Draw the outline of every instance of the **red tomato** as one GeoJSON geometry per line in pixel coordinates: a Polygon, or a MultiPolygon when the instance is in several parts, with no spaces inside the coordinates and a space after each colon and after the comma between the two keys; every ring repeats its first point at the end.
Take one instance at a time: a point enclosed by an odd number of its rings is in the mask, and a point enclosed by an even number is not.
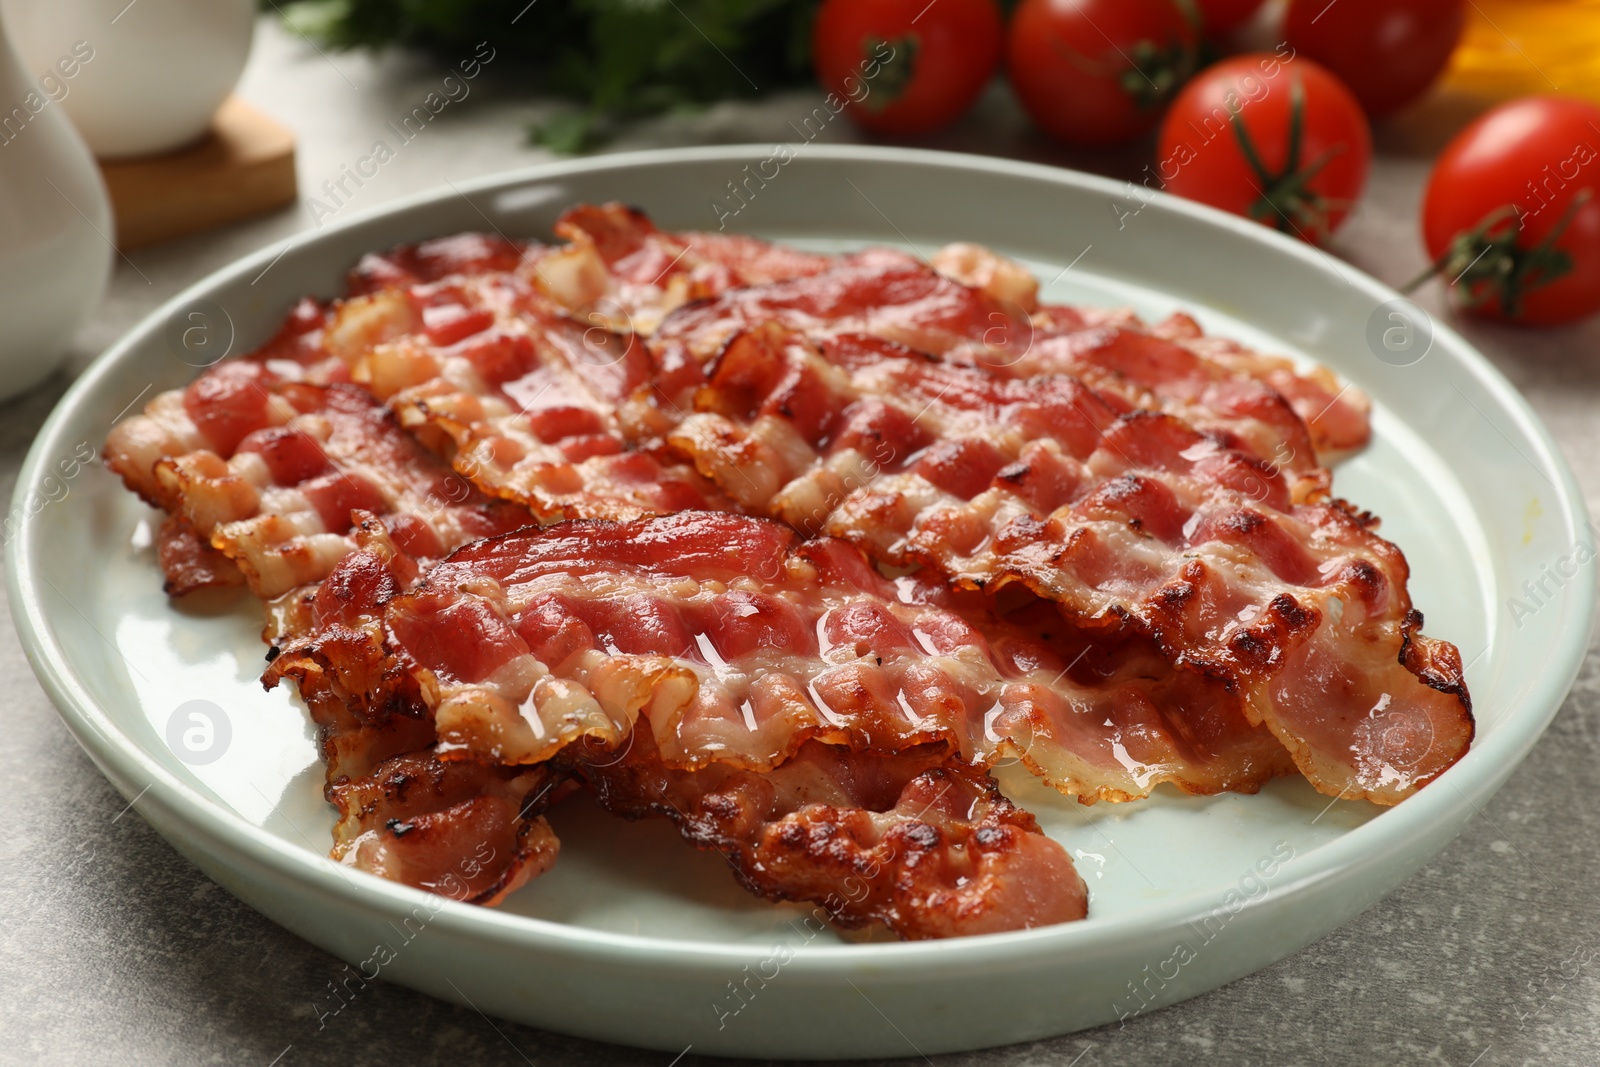
{"type": "Polygon", "coordinates": [[[1154,128],[1168,100],[1195,68],[1197,31],[1176,0],[1024,0],[1014,13],[1007,38],[1007,60],[1011,83],[1027,111],[1044,130],[1067,143],[1082,145],[1105,145],[1129,140],[1154,128]]]}
{"type": "Polygon", "coordinates": [[[1161,130],[1156,168],[1165,190],[1249,217],[1314,243],[1323,240],[1338,227],[1364,188],[1371,155],[1370,133],[1361,109],[1349,91],[1329,71],[1281,46],[1278,53],[1247,54],[1226,60],[1202,71],[1175,100],[1161,130]]]}
{"type": "Polygon", "coordinates": [[[1420,97],[1443,71],[1463,32],[1466,0],[1320,0],[1291,0],[1285,27],[1286,41],[1301,54],[1325,65],[1345,82],[1372,118],[1391,113],[1420,97]]]}
{"type": "Polygon", "coordinates": [[[1600,311],[1600,107],[1579,99],[1548,96],[1526,98],[1495,107],[1458,134],[1439,156],[1428,182],[1422,210],[1423,239],[1439,273],[1451,284],[1463,309],[1483,316],[1534,324],[1566,323],[1600,311]]]}
{"type": "Polygon", "coordinates": [[[1261,7],[1264,0],[1194,0],[1199,13],[1202,29],[1208,34],[1224,34],[1247,21],[1261,7]]]}
{"type": "Polygon", "coordinates": [[[874,131],[896,134],[922,133],[947,125],[966,111],[994,74],[999,64],[1003,31],[1002,18],[994,0],[824,0],[813,28],[813,59],[819,83],[845,103],[846,109],[860,125],[874,131]]]}

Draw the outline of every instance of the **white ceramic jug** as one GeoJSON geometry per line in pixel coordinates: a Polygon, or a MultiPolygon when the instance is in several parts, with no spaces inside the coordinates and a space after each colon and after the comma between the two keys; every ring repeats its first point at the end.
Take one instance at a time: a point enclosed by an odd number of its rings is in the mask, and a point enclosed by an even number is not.
{"type": "Polygon", "coordinates": [[[112,216],[104,185],[89,151],[46,86],[23,65],[6,34],[5,20],[0,16],[0,400],[14,396],[43,380],[61,361],[65,344],[104,292],[114,254],[112,216]]]}
{"type": "Polygon", "coordinates": [[[252,0],[0,0],[18,51],[36,75],[55,78],[65,110],[96,155],[103,159],[152,155],[180,148],[204,135],[219,105],[238,81],[251,47],[256,7],[252,0]],[[70,79],[63,70],[75,68],[70,79]]]}

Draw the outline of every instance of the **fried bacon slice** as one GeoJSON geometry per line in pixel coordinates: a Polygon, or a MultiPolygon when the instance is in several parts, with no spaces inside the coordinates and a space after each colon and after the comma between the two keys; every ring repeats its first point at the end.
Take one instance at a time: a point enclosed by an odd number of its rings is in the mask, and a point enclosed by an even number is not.
{"type": "Polygon", "coordinates": [[[1314,443],[1314,434],[1297,410],[1278,389],[1253,376],[1236,372],[1156,333],[1129,326],[1082,326],[1058,332],[1036,331],[1028,348],[1020,354],[976,344],[950,353],[950,362],[977,366],[997,376],[1012,379],[1071,375],[1105,396],[1115,397],[1129,406],[1167,413],[1183,420],[1227,448],[1257,457],[1271,470],[1283,473],[1295,502],[1314,503],[1328,499],[1332,474],[1323,464],[1326,452],[1314,443]]]}
{"type": "Polygon", "coordinates": [[[603,205],[578,205],[563,214],[554,229],[567,243],[544,252],[537,260],[535,274],[541,291],[588,325],[600,325],[619,332],[649,334],[665,315],[681,305],[734,288],[764,284],[817,274],[831,266],[834,257],[801,251],[743,235],[705,232],[662,233],[641,210],[613,202],[603,205]]]}
{"type": "Polygon", "coordinates": [[[927,353],[944,353],[964,344],[987,343],[997,347],[1024,343],[1031,330],[1024,313],[973,288],[951,280],[911,256],[889,250],[871,249],[842,258],[829,270],[813,276],[733,290],[681,307],[664,319],[649,341],[657,366],[645,407],[628,412],[636,433],[660,432],[692,405],[693,391],[704,382],[705,369],[732,337],[749,328],[768,323],[813,336],[857,332],[889,339],[927,353]]]}
{"type": "Polygon", "coordinates": [[[937,362],[876,338],[845,334],[816,343],[769,326],[737,336],[717,358],[689,416],[668,437],[745,508],[851,541],[888,564],[927,564],[963,587],[995,592],[1017,583],[1054,602],[1080,626],[1114,632],[1129,628],[1152,638],[1172,664],[1218,678],[1238,694],[1249,720],[1269,726],[1313,784],[1331,794],[1396,803],[1464,755],[1474,731],[1458,651],[1424,636],[1406,592],[1408,569],[1403,554],[1342,503],[1295,505],[1279,472],[1165,414],[1136,408],[1067,376],[1009,379],[937,362]]]}
{"type": "MultiPolygon", "coordinates": [[[[501,240],[463,234],[365,258],[352,275],[352,289],[362,295],[329,308],[302,300],[276,336],[254,353],[213,366],[186,388],[165,393],[112,430],[105,451],[107,464],[147,501],[184,517],[162,542],[164,569],[174,595],[236,577],[205,549],[209,544],[239,566],[255,591],[267,598],[320,577],[347,551],[352,506],[392,516],[410,551],[433,557],[470,539],[530,522],[526,509],[491,504],[416,445],[363,389],[345,383],[355,369],[371,382],[376,348],[379,374],[395,370],[395,336],[413,325],[438,357],[429,387],[410,391],[396,405],[414,426],[454,428],[462,402],[483,414],[479,398],[454,392],[444,376],[464,377],[483,390],[486,358],[507,375],[498,396],[523,401],[499,425],[515,424],[526,448],[499,434],[486,443],[481,462],[493,467],[515,447],[523,460],[536,447],[542,462],[517,466],[521,481],[503,493],[538,504],[543,519],[565,514],[630,515],[727,504],[691,467],[667,468],[606,430],[612,403],[596,395],[633,388],[644,376],[638,355],[618,368],[609,352],[585,364],[584,329],[532,301],[544,318],[474,340],[475,365],[460,344],[437,347],[432,341],[470,336],[485,320],[448,298],[464,288],[495,295],[528,293],[515,273],[529,249],[501,240]]],[[[480,458],[470,446],[457,463],[470,471],[480,458]]],[[[629,339],[606,334],[621,353],[629,339]]]]}
{"type": "MultiPolygon", "coordinates": [[[[412,555],[429,559],[483,536],[508,531],[534,521],[526,509],[486,498],[405,432],[381,404],[356,386],[271,381],[267,398],[293,405],[282,410],[270,403],[256,407],[256,419],[234,418],[226,440],[214,441],[227,455],[203,447],[157,460],[154,470],[156,494],[182,521],[172,532],[186,534],[194,544],[163,538],[163,564],[175,593],[215,582],[204,580],[199,569],[214,558],[199,551],[207,546],[239,569],[254,592],[268,598],[324,576],[351,548],[352,508],[380,514],[412,555]]],[[[252,363],[239,363],[258,384],[268,381],[252,363]]]]}
{"type": "Polygon", "coordinates": [[[362,261],[353,298],[334,309],[326,346],[347,366],[352,377],[394,408],[404,423],[488,493],[525,504],[546,521],[566,517],[629,518],[690,508],[730,506],[690,468],[662,464],[621,433],[615,406],[651,379],[651,358],[635,338],[681,302],[712,296],[726,288],[816,273],[832,260],[734,235],[661,233],[637,210],[612,205],[574,207],[555,226],[568,243],[557,247],[501,245],[496,259],[435,252],[421,267],[412,248],[362,261]],[[474,269],[446,270],[465,261],[474,269]]]}
{"type": "Polygon", "coordinates": [[[933,744],[886,755],[809,742],[790,760],[764,774],[719,763],[695,772],[677,769],[657,757],[648,732],[633,734],[621,755],[605,754],[577,762],[576,771],[607,810],[631,818],[654,814],[670,818],[690,843],[722,853],[745,888],[768,899],[817,902],[830,922],[850,928],[879,921],[904,939],[917,940],[1017,930],[1084,918],[1088,891],[1062,846],[1041,833],[1033,817],[1010,803],[987,776],[933,744]]]}
{"type": "MultiPolygon", "coordinates": [[[[147,502],[170,511],[182,510],[181,488],[157,474],[162,463],[205,451],[228,461],[248,434],[289,423],[307,406],[304,386],[346,383],[358,368],[364,384],[386,401],[410,389],[398,406],[413,428],[458,429],[463,407],[497,403],[524,419],[508,438],[478,432],[493,439],[481,458],[469,445],[461,465],[499,465],[508,451],[543,448],[547,462],[539,471],[547,518],[569,510],[579,515],[645,513],[720,504],[690,469],[666,470],[604,427],[616,394],[632,390],[648,376],[647,364],[630,339],[564,313],[543,291],[540,261],[560,249],[477,234],[460,234],[365,256],[351,273],[348,298],[326,307],[309,298],[296,305],[277,334],[258,350],[210,368],[186,389],[168,391],[113,429],[105,450],[107,465],[147,502]],[[405,355],[427,360],[437,376],[422,376],[405,355]],[[507,318],[509,329],[494,329],[496,312],[507,318]]],[[[669,275],[693,280],[682,299],[710,294],[720,287],[820,270],[827,259],[729,235],[662,235],[635,213],[610,205],[575,210],[557,227],[590,250],[604,249],[608,284],[623,284],[644,268],[634,245],[695,250],[678,258],[669,275]],[[609,219],[633,232],[595,239],[609,219]]],[[[448,432],[435,432],[431,444],[452,448],[448,432]]],[[[504,495],[532,498],[540,495],[525,486],[504,495]]]]}
{"type": "MultiPolygon", "coordinates": [[[[384,317],[341,312],[341,305],[328,306],[306,297],[294,305],[277,332],[262,347],[214,365],[187,387],[158,394],[142,411],[118,423],[110,432],[104,452],[107,466],[149,504],[171,511],[177,506],[170,487],[162,485],[155,470],[162,460],[204,450],[229,458],[248,433],[286,422],[297,414],[296,388],[303,384],[324,386],[349,381],[350,349],[357,345],[356,335],[365,333],[370,343],[382,337],[384,317]],[[338,328],[336,353],[325,344],[332,326],[338,328]]],[[[370,294],[436,282],[445,277],[477,276],[510,270],[521,262],[526,247],[500,238],[464,234],[403,246],[384,255],[367,254],[350,274],[349,289],[356,304],[370,294]]]]}
{"type": "Polygon", "coordinates": [[[539,293],[536,283],[518,272],[453,275],[435,282],[385,289],[341,303],[334,311],[326,342],[355,380],[393,408],[403,425],[450,459],[457,470],[489,494],[523,503],[544,521],[570,516],[627,518],[695,507],[727,507],[727,502],[689,466],[667,463],[634,448],[617,426],[616,402],[649,381],[649,358],[633,337],[573,319],[539,293]]]}
{"type": "Polygon", "coordinates": [[[715,762],[764,772],[785,762],[809,739],[881,753],[941,742],[979,766],[1017,758],[1058,789],[1087,801],[1141,798],[1162,781],[1192,792],[1251,791],[1291,766],[1270,734],[1245,722],[1221,685],[1167,668],[1148,641],[1089,641],[1053,615],[1000,618],[973,599],[960,614],[941,583],[883,579],[856,550],[834,540],[806,542],[779,524],[722,513],[694,512],[625,524],[575,521],[476,542],[433,566],[411,592],[386,579],[388,550],[380,546],[341,562],[317,596],[329,599],[311,638],[286,648],[269,675],[326,679],[340,698],[374,716],[385,708],[424,705],[431,711],[444,756],[526,765],[549,760],[581,740],[611,748],[644,729],[667,764],[693,770],[715,762]],[[382,613],[368,608],[356,630],[345,624],[340,591],[355,586],[384,589],[382,613]]]}
{"type": "Polygon", "coordinates": [[[114,425],[103,448],[104,463],[130,489],[151,505],[174,512],[179,504],[170,486],[163,485],[156,472],[162,460],[204,450],[229,457],[249,432],[288,421],[298,412],[289,387],[300,382],[327,384],[348,378],[342,363],[330,357],[322,345],[325,310],[314,300],[304,299],[293,308],[278,331],[267,343],[247,356],[218,363],[185,388],[160,393],[141,411],[114,425]]]}
{"type": "Polygon", "coordinates": [[[1327,391],[1335,384],[1326,369],[1298,373],[1287,360],[1262,356],[1203,337],[1191,318],[1175,316],[1152,332],[1129,313],[1101,313],[1062,307],[1033,308],[1032,277],[1022,268],[975,246],[957,246],[986,267],[961,271],[961,277],[987,282],[987,289],[972,288],[911,258],[882,250],[846,258],[824,275],[735,291],[679,309],[665,320],[650,341],[660,367],[650,390],[625,408],[625,420],[637,436],[666,433],[690,406],[707,368],[740,331],[771,323],[818,339],[841,334],[870,335],[1009,378],[1070,373],[1129,404],[1175,414],[1233,448],[1245,448],[1290,476],[1297,500],[1326,499],[1330,477],[1319,460],[1353,450],[1366,442],[1366,398],[1356,390],[1327,391]]]}
{"type": "Polygon", "coordinates": [[[951,357],[1013,376],[1066,373],[1076,375],[1101,390],[1116,392],[1135,404],[1183,417],[1200,428],[1221,433],[1232,447],[1244,446],[1292,473],[1313,472],[1364,447],[1370,438],[1370,402],[1363,392],[1339,381],[1325,366],[1303,368],[1284,357],[1266,356],[1225,338],[1205,335],[1193,317],[1177,312],[1151,327],[1128,311],[1045,306],[1034,316],[1031,343],[1022,351],[969,346],[951,357]]]}
{"type": "MultiPolygon", "coordinates": [[[[554,766],[508,767],[466,760],[440,760],[431,718],[420,708],[387,707],[375,714],[339,699],[324,677],[305,671],[297,676],[298,688],[314,722],[325,767],[325,797],[338,811],[331,857],[339,863],[400,883],[475,904],[493,904],[554,864],[560,845],[542,814],[568,780],[554,766]]],[[[315,583],[277,599],[268,608],[269,660],[285,645],[304,638],[317,620],[312,608],[324,586],[315,583]]],[[[345,584],[322,595],[324,602],[351,604],[376,592],[347,574],[345,584]]],[[[369,515],[370,534],[392,544],[386,529],[369,515]]]]}
{"type": "Polygon", "coordinates": [[[1258,456],[1294,470],[1314,456],[1298,447],[1306,435],[1323,462],[1333,461],[1364,446],[1370,437],[1370,400],[1323,366],[1303,368],[1285,358],[1259,354],[1230,339],[1206,336],[1194,318],[1179,311],[1151,328],[1129,309],[1100,309],[1038,304],[1037,281],[1028,269],[982,246],[960,243],[947,246],[934,255],[929,264],[948,278],[978,290],[999,303],[1028,313],[1030,329],[1016,344],[1017,330],[1004,334],[1000,344],[967,344],[956,355],[983,366],[1004,368],[1016,375],[1071,373],[1102,389],[1122,392],[1132,403],[1182,416],[1201,429],[1214,412],[1260,419],[1283,434],[1277,443],[1269,436],[1253,442],[1258,456]],[[1285,426],[1278,404],[1286,406],[1307,424],[1306,434],[1285,426]],[[1276,394],[1276,404],[1261,393],[1276,394]]]}

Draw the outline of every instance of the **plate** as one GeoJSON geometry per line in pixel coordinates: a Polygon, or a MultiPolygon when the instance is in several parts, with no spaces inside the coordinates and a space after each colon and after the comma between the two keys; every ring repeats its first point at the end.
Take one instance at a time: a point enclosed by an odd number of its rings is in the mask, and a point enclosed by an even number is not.
{"type": "MultiPolygon", "coordinates": [[[[1577,672],[1591,627],[1595,589],[1568,577],[1589,526],[1579,493],[1550,436],[1509,384],[1458,336],[1344,263],[1250,223],[1193,204],[1060,169],[944,153],[808,145],[799,148],[731,147],[619,155],[539,167],[445,189],[291,239],[210,276],[155,312],[85,372],[41,431],[19,478],[8,557],[11,606],[30,661],[77,739],[147,821],[222,886],[282,925],[348,961],[347,984],[382,977],[491,1014],[573,1034],[665,1050],[770,1057],[830,1058],[927,1054],[1031,1039],[1140,1015],[1259,969],[1334,929],[1396,886],[1447,843],[1501,785],[1549,722],[1577,672]],[[266,337],[298,295],[339,293],[345,272],[363,252],[471,228],[540,237],[569,203],[616,199],[639,204],[666,228],[728,228],[824,250],[888,243],[926,254],[949,240],[981,241],[1034,267],[1052,300],[1133,306],[1148,317],[1188,309],[1210,330],[1331,366],[1375,398],[1374,445],[1338,470],[1335,490],[1384,516],[1384,531],[1407,551],[1429,632],[1462,648],[1480,729],[1471,753],[1417,796],[1390,810],[1320,796],[1299,779],[1273,782],[1257,796],[1187,797],[1165,790],[1142,804],[1081,806],[1013,773],[1003,783],[1074,856],[1091,889],[1091,918],[1077,924],[935,943],[880,943],[819,932],[807,909],[747,898],[714,855],[692,852],[664,822],[620,823],[575,799],[551,816],[564,845],[558,867],[494,910],[451,903],[335,865],[326,858],[331,820],[306,714],[287,694],[261,692],[257,607],[237,593],[172,608],[161,594],[150,542],[153,515],[87,457],[123,411],[192,377],[194,341],[242,352],[266,337]]],[[[328,991],[309,991],[321,1022],[344,1003],[328,991]]]]}

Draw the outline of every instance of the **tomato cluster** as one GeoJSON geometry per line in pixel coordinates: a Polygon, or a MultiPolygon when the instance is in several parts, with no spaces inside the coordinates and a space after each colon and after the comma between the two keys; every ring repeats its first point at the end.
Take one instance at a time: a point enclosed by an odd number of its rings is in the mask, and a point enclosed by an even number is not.
{"type": "MultiPolygon", "coordinates": [[[[917,134],[943,127],[967,111],[1003,62],[1016,97],[1041,130],[1072,146],[1108,146],[1155,134],[1158,188],[1236,213],[1316,244],[1332,235],[1362,194],[1371,158],[1370,120],[1382,119],[1419,100],[1442,74],[1463,32],[1467,0],[1290,0],[1281,10],[1276,48],[1204,64],[1202,58],[1226,52],[1228,37],[1253,18],[1261,26],[1263,0],[1017,0],[1007,23],[996,0],[822,0],[813,32],[813,57],[821,82],[844,98],[860,125],[885,134],[917,134]],[[860,78],[864,58],[885,56],[871,85],[860,78]]],[[[1473,313],[1529,323],[1568,321],[1600,310],[1600,185],[1600,107],[1553,96],[1513,102],[1481,118],[1442,153],[1428,186],[1422,228],[1433,271],[1450,279],[1462,308],[1473,313]]]]}

